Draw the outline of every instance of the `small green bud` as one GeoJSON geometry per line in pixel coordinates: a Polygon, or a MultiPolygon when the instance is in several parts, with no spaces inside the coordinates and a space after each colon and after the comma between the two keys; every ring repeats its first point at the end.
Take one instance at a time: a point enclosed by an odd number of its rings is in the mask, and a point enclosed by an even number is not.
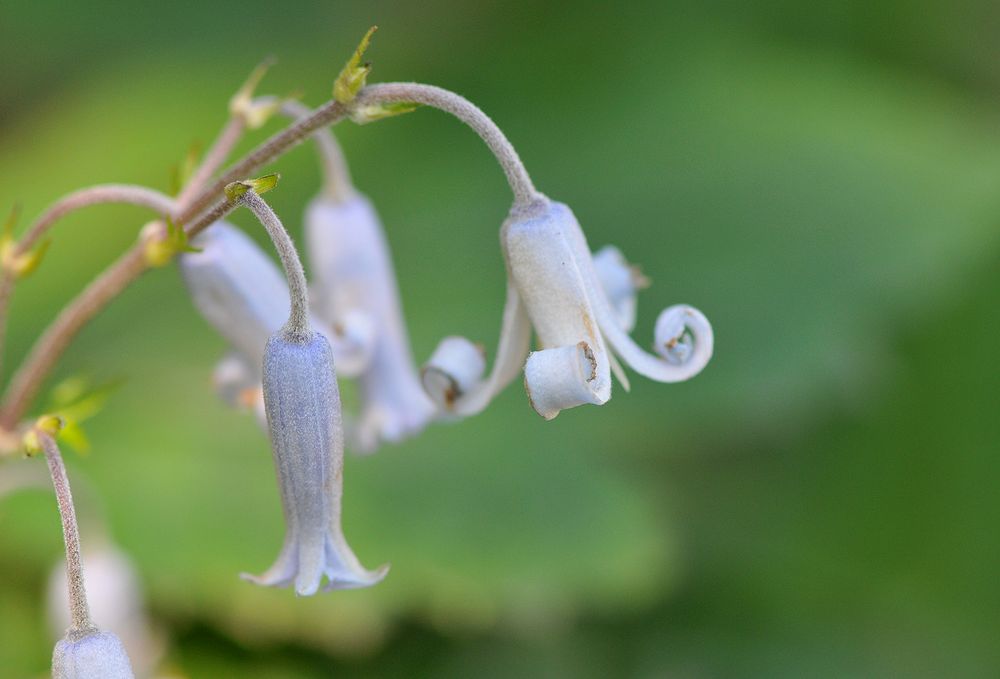
{"type": "Polygon", "coordinates": [[[186,231],[181,227],[175,224],[170,218],[166,218],[166,226],[165,231],[158,222],[152,222],[143,229],[144,255],[146,263],[151,267],[157,268],[165,266],[171,262],[175,256],[182,252],[198,251],[190,245],[186,231]]]}
{"type": "Polygon", "coordinates": [[[22,438],[22,443],[27,455],[31,456],[42,451],[41,436],[57,437],[63,427],[64,423],[63,419],[57,415],[47,414],[38,418],[35,423],[22,438]]]}
{"type": "Polygon", "coordinates": [[[366,106],[352,108],[349,115],[352,121],[358,124],[365,124],[386,118],[405,114],[413,111],[422,106],[418,102],[394,102],[374,104],[366,106]]]}
{"type": "Polygon", "coordinates": [[[258,195],[268,192],[276,187],[280,179],[280,174],[274,173],[254,179],[249,179],[230,183],[225,188],[225,193],[229,201],[235,203],[244,195],[251,190],[255,191],[258,195]]]}
{"type": "Polygon", "coordinates": [[[373,33],[377,30],[377,26],[372,26],[367,32],[353,54],[336,79],[333,90],[334,99],[343,104],[350,103],[365,84],[367,76],[371,70],[371,63],[362,63],[362,58],[369,45],[373,33]]]}

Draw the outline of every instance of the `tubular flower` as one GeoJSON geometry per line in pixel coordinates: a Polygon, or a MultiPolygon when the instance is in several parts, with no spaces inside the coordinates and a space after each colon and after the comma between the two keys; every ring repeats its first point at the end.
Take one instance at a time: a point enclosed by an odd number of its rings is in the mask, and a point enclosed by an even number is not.
{"type": "Polygon", "coordinates": [[[70,632],[56,644],[53,654],[52,667],[52,679],[133,679],[134,675],[126,652],[120,640],[114,634],[94,628],[77,632],[70,632]]]}
{"type": "Polygon", "coordinates": [[[285,586],[292,583],[298,595],[312,595],[318,590],[324,574],[328,580],[325,590],[365,587],[381,582],[388,570],[387,564],[371,572],[363,568],[345,540],[341,526],[344,452],[339,392],[337,387],[333,352],[326,338],[311,328],[306,278],[294,245],[276,214],[254,191],[252,182],[227,185],[227,195],[249,208],[268,231],[282,262],[288,284],[289,310],[288,321],[267,340],[263,358],[263,393],[267,420],[286,529],[285,541],[274,565],[261,576],[243,575],[249,581],[268,586],[285,586]]]}
{"type": "Polygon", "coordinates": [[[348,196],[341,198],[323,194],[309,205],[306,214],[306,237],[314,274],[315,312],[321,319],[350,337],[361,337],[365,332],[354,329],[354,323],[370,330],[370,344],[365,352],[370,358],[358,377],[362,406],[351,442],[362,452],[371,452],[382,442],[396,442],[423,429],[435,410],[421,386],[411,353],[389,250],[379,218],[369,200],[353,190],[348,196]]]}
{"type": "Polygon", "coordinates": [[[341,505],[343,474],[343,442],[341,433],[340,402],[333,367],[333,355],[328,342],[319,332],[301,339],[277,332],[267,343],[264,360],[264,399],[280,493],[287,526],[285,541],[275,564],[261,576],[243,575],[245,579],[266,586],[285,586],[292,583],[297,594],[305,596],[317,592],[323,574],[329,579],[325,590],[366,587],[381,582],[388,570],[387,564],[373,571],[365,570],[346,542],[341,529],[341,505]]]}
{"type": "MultiPolygon", "coordinates": [[[[200,313],[228,342],[234,350],[217,366],[214,379],[217,389],[227,403],[260,409],[259,389],[264,348],[269,336],[283,325],[289,314],[289,298],[288,287],[277,266],[252,239],[237,227],[220,220],[193,240],[199,251],[184,253],[178,259],[183,278],[200,313]],[[234,393],[234,385],[241,387],[234,393]]],[[[349,326],[355,335],[331,332],[316,318],[311,322],[327,337],[334,349],[341,372],[347,375],[356,374],[368,360],[361,349],[369,343],[363,323],[353,322],[349,326]]]]}
{"type": "Polygon", "coordinates": [[[634,321],[634,292],[645,280],[634,275],[625,277],[627,266],[616,250],[592,256],[577,220],[568,206],[542,198],[527,207],[511,212],[501,231],[501,244],[508,271],[507,297],[496,360],[489,376],[484,380],[485,362],[479,350],[466,339],[452,336],[442,341],[423,370],[423,386],[442,410],[461,416],[477,413],[523,369],[525,385],[531,406],[546,419],[552,419],[562,410],[584,404],[603,404],[611,397],[611,370],[628,384],[611,351],[638,373],[663,383],[687,380],[702,370],[712,355],[713,339],[711,325],[699,311],[686,305],[674,305],[661,312],[656,324],[654,345],[658,356],[652,356],[636,345],[627,332],[634,321]],[[528,352],[532,328],[540,349],[528,352]]]}

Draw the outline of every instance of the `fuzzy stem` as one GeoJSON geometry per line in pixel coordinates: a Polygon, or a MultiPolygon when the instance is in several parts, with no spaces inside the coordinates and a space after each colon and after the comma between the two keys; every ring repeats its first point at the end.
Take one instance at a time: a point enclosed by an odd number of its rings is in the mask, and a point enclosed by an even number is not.
{"type": "Polygon", "coordinates": [[[39,434],[52,480],[61,519],[65,546],[71,627],[70,634],[87,632],[96,629],[90,617],[85,585],[78,527],[69,481],[58,446],[53,438],[47,434],[39,434]]]}
{"type": "Polygon", "coordinates": [[[283,334],[290,339],[301,341],[308,339],[310,334],[308,290],[305,273],[293,241],[274,211],[256,192],[250,189],[238,201],[251,210],[267,231],[277,251],[283,266],[288,283],[290,299],[290,313],[289,318],[283,329],[283,334]]]}
{"type": "MultiPolygon", "coordinates": [[[[139,244],[124,254],[87,286],[69,305],[64,308],[38,339],[7,388],[0,411],[0,427],[10,430],[14,427],[30,405],[45,378],[63,352],[83,326],[116,296],[148,269],[143,245],[139,244]]],[[[197,221],[187,228],[187,232],[191,237],[224,216],[237,206],[224,199],[201,216],[197,221]]]]}
{"type": "Polygon", "coordinates": [[[188,206],[223,163],[241,138],[246,128],[245,120],[241,115],[231,116],[200,164],[177,197],[177,202],[181,210],[188,206]]]}
{"type": "MultiPolygon", "coordinates": [[[[313,139],[316,145],[321,164],[324,181],[324,193],[338,202],[350,198],[355,192],[347,163],[342,150],[336,138],[328,127],[317,129],[313,134],[313,139]]],[[[294,119],[303,119],[312,114],[312,110],[307,106],[296,100],[288,100],[282,103],[281,110],[282,114],[294,119]]]]}
{"type": "Polygon", "coordinates": [[[240,160],[232,165],[212,184],[203,190],[177,217],[178,223],[185,223],[194,215],[204,210],[214,197],[222,193],[229,183],[252,176],[255,171],[300,143],[318,129],[337,122],[345,117],[346,109],[341,103],[330,101],[315,109],[308,117],[299,120],[262,143],[240,160]]]}
{"type": "Polygon", "coordinates": [[[541,198],[519,156],[511,143],[495,123],[480,109],[462,96],[439,87],[417,83],[381,83],[364,87],[350,106],[354,108],[387,103],[413,102],[433,107],[451,114],[473,129],[488,146],[502,167],[515,198],[515,207],[527,207],[541,198]]]}
{"type": "MultiPolygon", "coordinates": [[[[130,204],[148,208],[161,214],[171,214],[175,208],[175,203],[170,197],[155,190],[140,186],[117,184],[107,184],[94,186],[73,192],[59,199],[46,210],[30,227],[14,247],[13,256],[19,256],[30,251],[58,220],[70,213],[87,206],[110,203],[130,204]]],[[[7,314],[14,285],[14,280],[10,272],[3,270],[0,274],[0,366],[2,366],[7,314]]]]}
{"type": "MultiPolygon", "coordinates": [[[[11,430],[30,404],[48,373],[79,330],[118,294],[148,268],[144,260],[143,244],[139,244],[123,255],[65,307],[37,340],[5,392],[0,408],[0,428],[11,430]]],[[[297,145],[317,129],[337,122],[345,117],[346,109],[339,102],[329,101],[306,118],[299,120],[262,143],[230,168],[210,186],[202,190],[174,219],[176,224],[185,225],[204,212],[229,183],[252,175],[255,170],[297,145]]],[[[225,214],[232,206],[220,210],[218,206],[198,219],[198,224],[187,228],[188,236],[194,235],[225,214]],[[215,213],[215,219],[208,220],[215,213]]]]}
{"type": "Polygon", "coordinates": [[[176,205],[174,200],[161,192],[141,186],[118,184],[107,184],[94,186],[73,192],[61,198],[49,207],[35,222],[18,242],[15,251],[16,255],[28,252],[37,242],[59,219],[72,212],[87,206],[106,203],[130,204],[148,208],[162,215],[169,215],[174,212],[176,205]]]}
{"type": "MultiPolygon", "coordinates": [[[[62,311],[37,341],[5,393],[0,412],[0,428],[11,429],[23,414],[56,361],[83,325],[147,268],[141,244],[125,254],[95,280],[62,311]]],[[[350,107],[407,101],[425,104],[451,113],[474,129],[490,148],[501,164],[515,197],[515,205],[527,206],[541,198],[512,145],[487,115],[461,96],[433,86],[411,83],[387,83],[364,87],[350,107]]],[[[254,171],[296,146],[318,129],[338,122],[348,114],[347,107],[335,101],[329,101],[262,143],[233,165],[209,186],[203,189],[174,217],[177,224],[183,225],[204,212],[229,183],[252,175],[254,171]]],[[[202,228],[188,228],[189,235],[193,235],[213,222],[201,218],[202,228]]],[[[0,302],[4,290],[0,287],[0,302]]]]}

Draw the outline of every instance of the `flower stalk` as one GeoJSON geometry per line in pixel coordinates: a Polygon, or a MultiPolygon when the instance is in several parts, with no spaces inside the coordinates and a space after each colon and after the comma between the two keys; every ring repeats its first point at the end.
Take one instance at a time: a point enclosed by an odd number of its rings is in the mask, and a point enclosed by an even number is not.
{"type": "Polygon", "coordinates": [[[45,456],[52,480],[61,519],[65,546],[71,627],[70,634],[81,634],[95,629],[90,614],[83,573],[79,533],[70,485],[59,449],[50,432],[38,432],[37,436],[45,456]]]}

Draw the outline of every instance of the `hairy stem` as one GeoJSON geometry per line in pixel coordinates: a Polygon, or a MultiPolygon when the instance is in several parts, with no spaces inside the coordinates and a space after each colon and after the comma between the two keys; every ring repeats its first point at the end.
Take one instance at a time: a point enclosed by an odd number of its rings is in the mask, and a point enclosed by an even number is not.
{"type": "Polygon", "coordinates": [[[451,114],[473,129],[488,146],[502,167],[515,198],[515,205],[519,207],[528,206],[541,198],[514,147],[495,123],[480,109],[464,97],[439,87],[417,83],[381,83],[364,87],[351,105],[358,108],[385,103],[413,102],[433,107],[451,114]]]}
{"type": "Polygon", "coordinates": [[[90,616],[85,586],[78,528],[69,481],[58,446],[53,438],[47,434],[40,434],[39,438],[42,445],[52,480],[61,519],[65,549],[71,625],[70,633],[80,633],[89,631],[95,628],[90,616]]]}
{"type": "MultiPolygon", "coordinates": [[[[27,410],[49,372],[83,326],[115,297],[149,268],[145,258],[144,247],[141,243],[125,253],[86,287],[69,305],[65,307],[36,341],[29,354],[16,373],[7,389],[0,412],[0,427],[10,430],[14,427],[27,410]]],[[[223,200],[201,216],[186,231],[193,236],[231,211],[236,206],[227,200],[223,200]]]]}
{"type": "Polygon", "coordinates": [[[256,170],[300,143],[318,129],[341,120],[348,113],[343,105],[334,101],[330,101],[315,109],[308,117],[299,120],[259,145],[242,159],[229,167],[222,176],[200,193],[177,217],[177,222],[186,223],[194,215],[204,210],[214,197],[222,193],[229,183],[252,176],[256,170]]]}
{"type": "Polygon", "coordinates": [[[278,217],[266,202],[254,190],[249,190],[240,199],[240,203],[250,209],[265,228],[277,251],[283,266],[288,283],[290,299],[290,316],[283,330],[284,334],[300,340],[307,339],[310,332],[308,290],[305,273],[293,241],[278,217]]]}
{"type": "MultiPolygon", "coordinates": [[[[13,379],[0,406],[0,427],[11,429],[24,413],[49,371],[83,325],[147,268],[141,244],[125,254],[95,280],[62,311],[36,342],[27,359],[13,379]]],[[[541,198],[515,150],[505,136],[486,114],[463,97],[438,87],[414,83],[386,83],[364,87],[350,107],[397,102],[415,102],[448,111],[474,129],[489,147],[501,164],[515,197],[515,205],[525,207],[541,198]]],[[[177,224],[186,225],[198,214],[200,228],[194,225],[186,230],[192,236],[222,216],[228,208],[218,206],[207,212],[211,204],[229,183],[251,176],[253,172],[297,145],[320,128],[336,123],[348,114],[348,107],[335,101],[329,101],[262,143],[240,160],[233,164],[214,182],[200,191],[174,218],[177,224]]],[[[0,285],[0,302],[4,292],[0,285]]]]}
{"type": "Polygon", "coordinates": [[[237,115],[229,118],[226,124],[207,153],[178,196],[177,203],[181,210],[189,205],[224,162],[241,138],[246,128],[245,119],[241,116],[237,115]]]}
{"type": "Polygon", "coordinates": [[[49,207],[32,225],[18,242],[16,246],[15,254],[27,253],[37,242],[59,219],[74,211],[87,206],[107,203],[130,204],[148,208],[162,215],[171,215],[177,206],[172,198],[158,191],[141,186],[118,184],[106,184],[94,186],[76,191],[61,198],[49,207]]]}
{"type": "MultiPolygon", "coordinates": [[[[312,135],[319,155],[324,182],[324,192],[336,201],[342,201],[352,196],[355,192],[351,179],[347,163],[342,150],[331,130],[327,127],[323,127],[316,130],[312,135]]],[[[294,119],[303,119],[312,114],[312,110],[307,106],[296,100],[287,100],[282,104],[281,113],[294,119]]]]}
{"type": "MultiPolygon", "coordinates": [[[[59,199],[46,210],[28,229],[24,235],[15,245],[12,255],[16,257],[29,252],[59,219],[74,211],[91,205],[113,203],[135,205],[148,208],[162,214],[171,214],[175,208],[175,203],[170,197],[155,190],[140,186],[117,184],[107,184],[94,186],[73,192],[59,199]]],[[[0,273],[0,366],[2,366],[7,314],[14,285],[14,279],[10,272],[4,269],[0,273]]]]}

